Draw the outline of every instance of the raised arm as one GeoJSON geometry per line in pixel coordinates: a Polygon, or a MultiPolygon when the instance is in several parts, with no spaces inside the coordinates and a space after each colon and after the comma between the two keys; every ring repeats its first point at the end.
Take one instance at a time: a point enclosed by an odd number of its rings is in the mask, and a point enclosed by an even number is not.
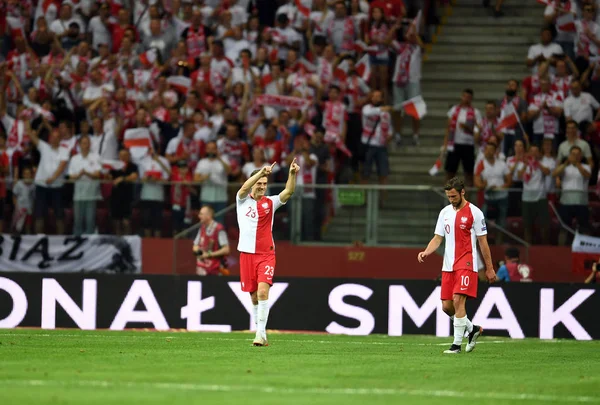
{"type": "Polygon", "coordinates": [[[248,195],[253,187],[259,179],[270,175],[274,166],[275,166],[276,162],[275,162],[270,166],[265,166],[258,172],[246,180],[242,186],[238,191],[237,195],[239,199],[245,199],[248,195]]]}
{"type": "Polygon", "coordinates": [[[299,170],[299,167],[295,158],[290,165],[289,174],[285,189],[279,194],[280,201],[285,204],[289,200],[293,194],[295,190],[296,182],[296,177],[299,170]]]}

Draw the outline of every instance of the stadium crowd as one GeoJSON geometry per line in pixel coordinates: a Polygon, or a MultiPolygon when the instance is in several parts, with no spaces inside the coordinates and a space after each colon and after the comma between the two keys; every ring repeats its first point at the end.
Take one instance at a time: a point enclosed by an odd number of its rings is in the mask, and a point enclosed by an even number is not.
{"type": "MultiPolygon", "coordinates": [[[[299,185],[353,180],[360,158],[368,160],[361,177],[366,181],[374,164],[382,183],[389,171],[386,144],[395,135],[390,113],[392,80],[395,105],[419,94],[421,27],[412,20],[418,8],[434,2],[391,0],[311,1],[243,0],[97,0],[8,0],[0,5],[0,28],[4,33],[0,71],[1,100],[0,167],[5,181],[0,188],[1,213],[12,214],[11,232],[65,232],[65,208],[73,210],[73,232],[77,235],[96,231],[98,206],[110,216],[112,232],[130,234],[132,206],[141,207],[144,235],[163,235],[163,209],[168,208],[173,220],[172,233],[182,229],[201,205],[211,205],[217,212],[233,200],[226,185],[243,182],[255,168],[277,161],[275,181],[284,182],[288,166],[295,156],[301,168],[299,185]]],[[[303,205],[315,218],[303,225],[304,240],[318,239],[331,197],[321,190],[303,187],[303,205]]],[[[418,123],[415,119],[413,141],[418,144],[418,123]]]]}
{"type": "MultiPolygon", "coordinates": [[[[462,162],[467,182],[481,190],[480,201],[487,216],[493,217],[500,226],[509,227],[507,216],[519,223],[514,228],[522,228],[525,240],[532,243],[536,223],[540,243],[549,243],[551,216],[554,212],[548,208],[548,200],[557,204],[560,217],[565,224],[586,234],[594,230],[590,228],[600,213],[596,195],[589,192],[589,185],[596,183],[600,145],[600,58],[598,50],[600,43],[600,15],[597,8],[600,3],[589,0],[551,0],[539,2],[546,4],[540,42],[530,46],[525,62],[532,73],[524,78],[509,78],[505,94],[500,100],[487,100],[484,114],[472,107],[473,92],[468,89],[464,92],[460,103],[448,112],[448,130],[443,144],[447,154],[445,169],[448,177],[453,177],[462,162]]],[[[561,227],[558,244],[566,243],[567,235],[561,227]]]]}

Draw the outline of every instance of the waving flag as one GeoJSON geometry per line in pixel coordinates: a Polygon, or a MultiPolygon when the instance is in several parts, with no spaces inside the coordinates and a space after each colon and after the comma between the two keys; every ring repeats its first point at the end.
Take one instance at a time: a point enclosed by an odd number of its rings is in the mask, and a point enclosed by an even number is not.
{"type": "Polygon", "coordinates": [[[129,148],[134,147],[146,147],[150,148],[152,146],[151,142],[150,133],[147,128],[135,128],[126,130],[124,134],[124,143],[125,147],[129,148]]]}
{"type": "Polygon", "coordinates": [[[192,82],[190,78],[183,76],[172,76],[167,78],[167,83],[173,87],[176,91],[182,94],[187,94],[187,93],[191,87],[192,82]]]}
{"type": "Polygon", "coordinates": [[[101,164],[104,170],[121,170],[125,167],[125,163],[119,160],[109,159],[101,159],[101,164]]]}
{"type": "Polygon", "coordinates": [[[369,82],[371,74],[371,69],[370,65],[369,56],[370,55],[366,54],[358,61],[355,68],[357,73],[365,82],[369,82]]]}
{"type": "Polygon", "coordinates": [[[156,62],[158,54],[156,48],[152,48],[147,51],[139,55],[140,62],[146,67],[150,67],[151,66],[156,62]]]}
{"type": "Polygon", "coordinates": [[[556,25],[559,30],[566,32],[576,32],[576,28],[575,23],[574,16],[572,13],[568,12],[568,13],[558,16],[556,20],[556,25]]]}
{"type": "Polygon", "coordinates": [[[519,118],[517,113],[512,103],[510,103],[510,107],[511,107],[507,114],[501,120],[496,128],[497,132],[498,131],[505,129],[511,129],[515,127],[519,122],[519,118]]]}
{"type": "Polygon", "coordinates": [[[442,162],[441,158],[438,158],[432,167],[429,171],[430,176],[435,176],[440,170],[442,166],[442,162]]]}
{"type": "Polygon", "coordinates": [[[406,113],[408,115],[420,121],[427,113],[427,107],[421,95],[408,100],[402,104],[402,107],[406,113]]]}
{"type": "Polygon", "coordinates": [[[310,14],[312,7],[312,0],[295,0],[295,4],[299,12],[305,16],[307,19],[310,15],[310,14]]]}
{"type": "Polygon", "coordinates": [[[369,46],[364,42],[359,40],[360,41],[355,41],[354,46],[355,51],[360,52],[358,53],[363,53],[365,52],[373,54],[378,52],[378,48],[377,45],[373,45],[369,46]]]}

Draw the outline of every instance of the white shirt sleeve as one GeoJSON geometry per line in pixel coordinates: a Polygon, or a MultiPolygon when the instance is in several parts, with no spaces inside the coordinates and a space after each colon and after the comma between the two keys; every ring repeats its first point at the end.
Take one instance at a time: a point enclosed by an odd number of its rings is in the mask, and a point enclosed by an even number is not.
{"type": "Polygon", "coordinates": [[[178,145],[180,140],[179,137],[174,137],[176,138],[171,139],[168,144],[165,153],[168,155],[172,155],[176,154],[178,145]]]}
{"type": "Polygon", "coordinates": [[[589,96],[590,100],[590,103],[594,109],[596,109],[600,108],[600,103],[596,100],[594,96],[590,94],[589,96]]]}
{"type": "Polygon", "coordinates": [[[198,163],[195,170],[195,174],[200,174],[205,175],[209,173],[206,166],[207,161],[203,159],[198,162],[198,163]]]}
{"type": "Polygon", "coordinates": [[[473,227],[475,231],[476,236],[480,236],[487,235],[487,227],[483,213],[480,209],[472,206],[473,216],[473,227]]]}
{"type": "Polygon", "coordinates": [[[69,166],[68,171],[68,176],[71,177],[78,175],[81,171],[81,169],[79,163],[79,155],[75,155],[77,156],[74,156],[69,166]]]}
{"type": "Polygon", "coordinates": [[[287,203],[282,202],[279,195],[275,195],[266,197],[273,201],[273,207],[275,211],[281,207],[282,206],[286,204],[287,203]]]}
{"type": "Polygon", "coordinates": [[[570,96],[565,102],[564,105],[564,113],[565,117],[571,117],[573,116],[572,105],[573,104],[572,101],[573,101],[570,96]]]}
{"type": "Polygon", "coordinates": [[[537,45],[531,45],[529,49],[527,58],[531,60],[535,59],[540,53],[537,45]]]}
{"type": "Polygon", "coordinates": [[[444,227],[442,211],[439,215],[438,218],[435,229],[434,234],[443,237],[445,236],[444,229],[444,227]]]}
{"type": "Polygon", "coordinates": [[[225,230],[221,230],[218,234],[218,242],[220,247],[224,247],[229,245],[228,241],[227,232],[226,234],[225,230]]]}
{"type": "Polygon", "coordinates": [[[452,118],[455,113],[456,110],[456,106],[453,106],[447,113],[447,117],[450,118],[452,118]]]}

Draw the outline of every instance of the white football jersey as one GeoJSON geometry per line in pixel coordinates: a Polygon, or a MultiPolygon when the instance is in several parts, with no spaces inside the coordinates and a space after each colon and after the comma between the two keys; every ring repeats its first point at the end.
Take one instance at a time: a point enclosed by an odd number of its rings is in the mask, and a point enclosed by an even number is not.
{"type": "Polygon", "coordinates": [[[240,231],[238,245],[238,251],[252,254],[257,253],[274,253],[275,247],[272,232],[275,211],[285,204],[281,202],[279,195],[271,196],[263,196],[258,202],[249,195],[242,199],[236,193],[236,207],[238,224],[240,231]]]}
{"type": "Polygon", "coordinates": [[[445,237],[445,251],[442,271],[449,272],[466,269],[478,272],[478,266],[477,236],[487,235],[487,228],[484,216],[481,210],[473,204],[467,202],[465,206],[457,212],[451,204],[443,208],[440,212],[434,234],[445,237]]]}

